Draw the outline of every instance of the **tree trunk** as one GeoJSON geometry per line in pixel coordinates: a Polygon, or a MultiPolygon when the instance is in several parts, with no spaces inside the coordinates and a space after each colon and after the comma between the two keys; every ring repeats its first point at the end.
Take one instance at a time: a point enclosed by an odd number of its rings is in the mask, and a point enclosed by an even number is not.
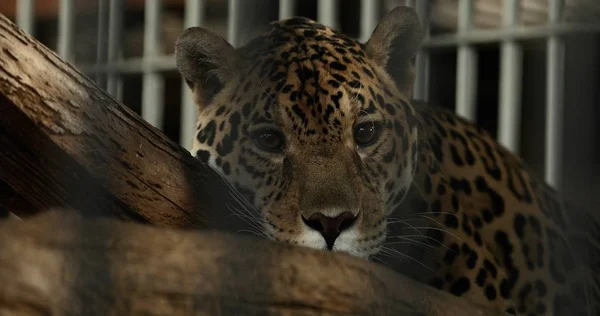
{"type": "Polygon", "coordinates": [[[401,276],[382,266],[341,253],[331,253],[262,240],[245,239],[214,231],[195,232],[160,228],[108,219],[90,221],[73,214],[51,211],[22,222],[0,224],[0,314],[25,315],[262,315],[270,314],[303,315],[502,315],[487,312],[445,292],[441,292],[401,276]]]}
{"type": "MultiPolygon", "coordinates": [[[[208,167],[196,161],[187,151],[168,139],[158,130],[150,125],[128,108],[114,101],[108,94],[96,87],[94,83],[33,38],[22,31],[0,14],[0,149],[0,179],[36,208],[41,210],[52,207],[63,206],[76,209],[89,215],[112,215],[165,227],[217,227],[223,225],[219,220],[221,211],[226,209],[227,191],[222,179],[208,167]]],[[[3,202],[0,194],[0,203],[6,207],[9,203],[3,202]]],[[[23,215],[17,207],[16,215],[23,215]]]]}

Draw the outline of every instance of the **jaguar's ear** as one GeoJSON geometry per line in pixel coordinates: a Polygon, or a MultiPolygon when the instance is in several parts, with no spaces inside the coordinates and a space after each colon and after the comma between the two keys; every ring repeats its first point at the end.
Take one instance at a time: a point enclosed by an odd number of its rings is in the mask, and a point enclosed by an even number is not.
{"type": "Polygon", "coordinates": [[[235,74],[241,63],[241,59],[236,51],[225,39],[213,32],[200,27],[192,27],[186,29],[176,41],[175,54],[177,67],[183,78],[191,89],[194,95],[194,99],[199,111],[209,105],[216,94],[221,91],[228,81],[233,79],[235,74]]]}
{"type": "Polygon", "coordinates": [[[373,32],[370,38],[365,45],[367,53],[371,59],[387,70],[388,74],[393,78],[401,91],[408,97],[412,98],[412,88],[415,77],[415,60],[416,54],[423,37],[423,30],[417,14],[412,8],[401,6],[392,10],[383,17],[373,32]]]}

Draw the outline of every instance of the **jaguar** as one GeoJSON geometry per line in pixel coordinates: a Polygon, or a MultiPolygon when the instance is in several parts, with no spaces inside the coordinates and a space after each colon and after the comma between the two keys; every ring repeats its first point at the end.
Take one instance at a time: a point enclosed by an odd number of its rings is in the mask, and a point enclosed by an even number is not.
{"type": "Polygon", "coordinates": [[[307,18],[295,17],[273,22],[269,31],[236,48],[212,31],[197,26],[184,30],[174,46],[177,69],[191,90],[199,114],[192,154],[218,172],[231,186],[244,207],[236,213],[246,220],[255,232],[271,240],[328,251],[339,251],[370,260],[397,261],[397,268],[417,280],[466,299],[519,315],[598,315],[600,300],[596,267],[599,255],[596,237],[583,237],[578,222],[600,237],[597,222],[589,215],[575,217],[556,192],[535,174],[522,159],[506,149],[481,127],[447,110],[412,100],[416,56],[423,37],[423,30],[415,10],[398,6],[381,19],[368,40],[363,43],[307,18]]]}

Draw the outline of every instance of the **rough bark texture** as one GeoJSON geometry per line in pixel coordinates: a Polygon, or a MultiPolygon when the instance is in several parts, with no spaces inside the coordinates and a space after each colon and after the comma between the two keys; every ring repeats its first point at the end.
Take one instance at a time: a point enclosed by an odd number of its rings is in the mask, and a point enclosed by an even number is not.
{"type": "Polygon", "coordinates": [[[241,239],[231,235],[212,231],[194,232],[159,228],[107,219],[85,221],[75,214],[48,212],[23,222],[0,224],[0,314],[23,315],[263,315],[271,314],[316,315],[503,315],[484,311],[461,299],[414,282],[382,266],[340,253],[329,253],[262,240],[241,239]]]}
{"type": "Polygon", "coordinates": [[[188,152],[168,139],[158,130],[147,123],[132,111],[115,101],[69,64],[61,60],[57,55],[17,28],[7,19],[0,14],[0,149],[0,179],[36,208],[41,209],[57,206],[66,206],[93,215],[112,215],[165,227],[215,227],[220,210],[226,210],[225,187],[223,181],[210,169],[194,160],[188,152]]]}

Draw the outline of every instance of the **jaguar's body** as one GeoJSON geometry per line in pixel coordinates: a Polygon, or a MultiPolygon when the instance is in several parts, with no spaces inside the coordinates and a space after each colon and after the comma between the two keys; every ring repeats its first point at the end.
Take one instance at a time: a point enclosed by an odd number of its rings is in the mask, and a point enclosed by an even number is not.
{"type": "Polygon", "coordinates": [[[367,43],[361,44],[313,21],[297,18],[275,22],[271,31],[236,50],[215,34],[200,28],[187,29],[178,41],[176,53],[179,70],[192,89],[199,111],[198,130],[192,153],[224,176],[249,202],[243,215],[260,233],[274,240],[320,249],[328,249],[368,258],[411,256],[399,268],[414,278],[450,292],[491,306],[525,315],[596,313],[597,289],[594,274],[588,274],[591,264],[570,248],[569,221],[555,193],[541,181],[516,157],[504,149],[483,130],[449,112],[410,102],[414,57],[421,39],[420,23],[411,9],[399,8],[389,13],[380,23],[367,43]]]}

